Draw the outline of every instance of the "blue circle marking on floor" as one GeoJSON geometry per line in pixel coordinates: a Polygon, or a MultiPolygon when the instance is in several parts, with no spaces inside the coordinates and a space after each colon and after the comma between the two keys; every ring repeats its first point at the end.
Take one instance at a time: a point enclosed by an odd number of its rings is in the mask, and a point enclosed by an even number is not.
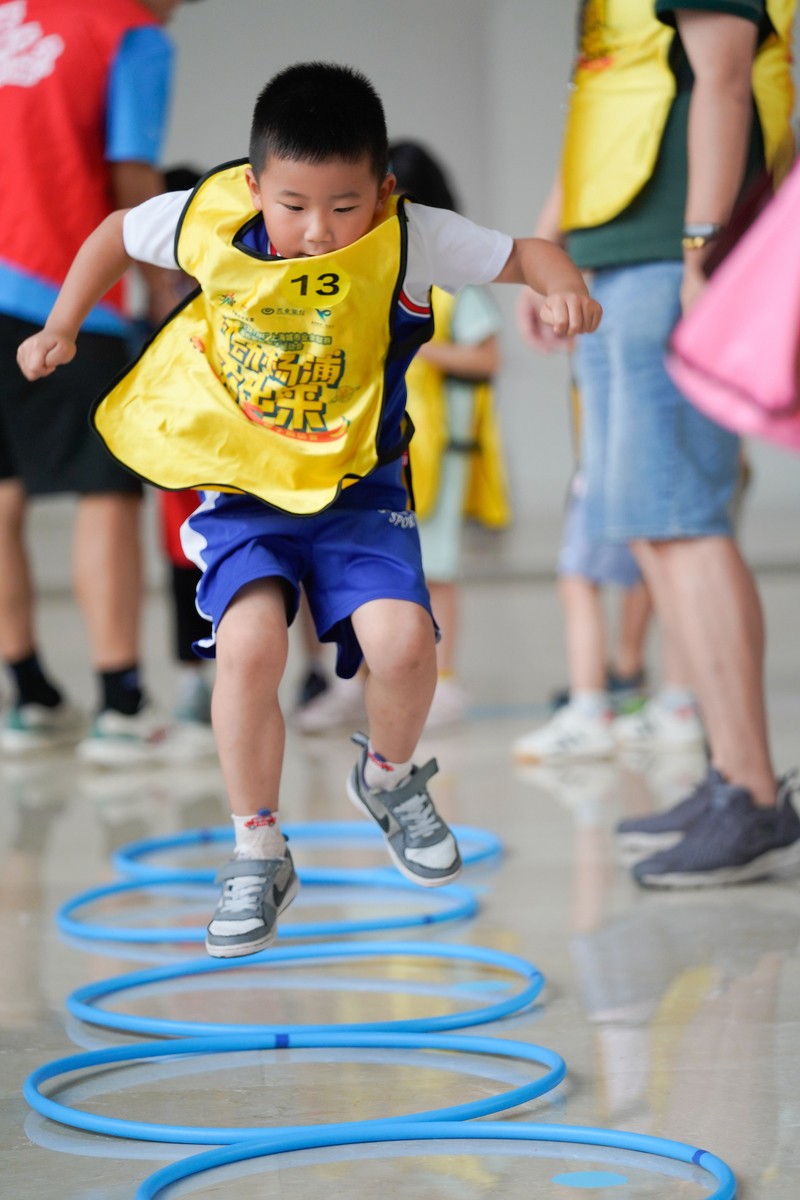
{"type": "Polygon", "coordinates": [[[597,1171],[579,1171],[560,1174],[553,1177],[552,1182],[559,1185],[585,1189],[594,1189],[623,1186],[629,1183],[627,1177],[616,1173],[597,1171]]]}

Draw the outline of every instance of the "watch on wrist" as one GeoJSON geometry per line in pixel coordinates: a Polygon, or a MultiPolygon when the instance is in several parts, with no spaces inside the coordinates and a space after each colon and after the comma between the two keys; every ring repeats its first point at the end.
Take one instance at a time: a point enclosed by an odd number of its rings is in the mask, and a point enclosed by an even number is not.
{"type": "Polygon", "coordinates": [[[712,223],[686,223],[683,228],[682,249],[698,249],[702,248],[719,236],[723,228],[722,224],[712,223]]]}

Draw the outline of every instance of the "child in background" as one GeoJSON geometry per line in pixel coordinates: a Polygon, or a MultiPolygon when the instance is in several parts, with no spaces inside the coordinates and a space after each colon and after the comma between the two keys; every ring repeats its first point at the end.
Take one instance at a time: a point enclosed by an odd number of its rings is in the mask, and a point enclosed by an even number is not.
{"type": "MultiPolygon", "coordinates": [[[[458,585],[465,514],[469,512],[488,527],[503,528],[510,522],[510,506],[493,412],[491,381],[499,369],[501,314],[487,289],[468,285],[454,297],[435,287],[431,297],[435,330],[433,338],[419,349],[406,374],[407,408],[417,431],[409,449],[412,485],[419,528],[423,567],[441,637],[437,649],[438,679],[426,725],[429,729],[458,721],[464,714],[467,698],[456,677],[459,608],[458,585]],[[491,491],[483,490],[476,506],[469,489],[475,467],[481,468],[481,479],[490,481],[491,491]]],[[[396,190],[421,204],[457,212],[458,207],[444,169],[427,149],[414,141],[396,141],[389,148],[391,168],[397,180],[396,190]]]]}
{"type": "Polygon", "coordinates": [[[185,270],[203,289],[175,312],[130,371],[95,407],[93,422],[111,451],[130,468],[160,486],[203,488],[205,500],[184,528],[183,547],[203,570],[197,604],[212,620],[212,634],[198,649],[217,658],[212,718],[235,830],[235,856],[220,873],[221,897],[207,931],[206,950],[217,958],[247,955],[273,943],[278,916],[298,891],[297,875],[277,818],[285,725],[278,698],[300,586],[305,588],[320,637],[338,643],[337,673],[349,678],[365,660],[369,735],[355,735],[360,753],[346,784],[350,801],[379,824],[400,872],[426,887],[449,883],[462,868],[458,846],[427,791],[437,763],[416,767],[412,759],[436,685],[435,628],[422,569],[415,515],[408,510],[401,460],[408,441],[403,375],[417,347],[432,334],[429,295],[435,283],[455,293],[468,283],[523,282],[543,295],[542,318],[564,337],[595,330],[602,314],[567,254],[544,240],[511,238],[450,213],[393,198],[384,112],[375,89],[361,73],[335,64],[301,63],[280,72],[265,86],[254,108],[248,161],[222,165],[191,194],[172,193],[106,219],[79,251],[45,327],[19,347],[19,365],[28,378],[40,378],[74,357],[81,316],[134,258],[185,270]]]}

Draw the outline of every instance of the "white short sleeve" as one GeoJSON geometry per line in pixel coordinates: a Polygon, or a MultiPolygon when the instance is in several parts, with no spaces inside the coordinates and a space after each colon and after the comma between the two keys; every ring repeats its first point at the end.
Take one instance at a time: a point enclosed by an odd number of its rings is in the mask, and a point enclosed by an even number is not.
{"type": "Polygon", "coordinates": [[[123,219],[123,241],[126,252],[133,260],[168,269],[176,269],[178,265],[175,256],[175,235],[181,214],[190,196],[190,191],[168,192],[154,197],[128,211],[123,219]]]}
{"type": "Polygon", "coordinates": [[[433,285],[454,294],[468,284],[486,284],[495,279],[507,262],[513,246],[513,240],[510,235],[478,225],[466,218],[451,211],[410,203],[406,208],[408,219],[408,253],[404,289],[409,298],[422,303],[426,300],[429,289],[433,285]]]}

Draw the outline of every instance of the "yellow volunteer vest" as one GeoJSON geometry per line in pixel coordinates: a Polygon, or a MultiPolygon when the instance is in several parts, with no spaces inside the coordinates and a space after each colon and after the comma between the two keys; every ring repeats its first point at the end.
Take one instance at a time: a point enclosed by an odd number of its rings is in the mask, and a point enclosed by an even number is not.
{"type": "MultiPolygon", "coordinates": [[[[448,445],[449,435],[444,375],[439,368],[417,355],[410,364],[406,373],[407,409],[414,426],[414,438],[409,447],[409,458],[415,512],[421,520],[426,519],[435,507],[439,490],[442,459],[448,445]]],[[[439,288],[432,288],[431,299],[434,317],[434,332],[431,342],[449,341],[454,298],[439,288]]]]}
{"type": "MultiPolygon", "coordinates": [[[[420,520],[425,520],[435,508],[439,492],[442,459],[450,443],[445,377],[441,370],[417,354],[406,372],[407,409],[414,426],[414,437],[408,448],[415,510],[420,520]]],[[[511,508],[492,387],[487,381],[477,381],[473,387],[474,411],[471,445],[467,450],[471,457],[465,500],[464,515],[490,528],[505,528],[511,521],[511,508]]],[[[455,298],[441,289],[433,287],[431,296],[435,325],[432,341],[450,341],[455,298]]]]}
{"type": "MultiPolygon", "coordinates": [[[[653,174],[665,125],[677,88],[669,63],[669,52],[675,33],[655,18],[652,0],[585,0],[578,59],[573,78],[561,163],[563,199],[561,225],[564,230],[591,228],[611,220],[630,204],[653,174]]],[[[759,49],[753,69],[753,89],[763,131],[767,164],[778,180],[785,174],[793,154],[790,120],[794,100],[790,43],[796,0],[767,0],[766,10],[776,30],[759,49]]]]}
{"type": "Polygon", "coordinates": [[[392,313],[405,258],[405,223],[401,202],[389,201],[383,219],[358,242],[325,256],[287,260],[267,258],[241,247],[239,235],[262,216],[254,211],[244,176],[246,163],[225,165],[202,181],[185,208],[177,238],[177,261],[201,288],[167,320],[131,368],[95,406],[93,423],[113,455],[143,478],[165,489],[199,488],[245,492],[281,510],[306,515],[324,510],[342,490],[402,451],[402,444],[379,454],[381,422],[386,396],[385,364],[392,347],[392,313]]]}

